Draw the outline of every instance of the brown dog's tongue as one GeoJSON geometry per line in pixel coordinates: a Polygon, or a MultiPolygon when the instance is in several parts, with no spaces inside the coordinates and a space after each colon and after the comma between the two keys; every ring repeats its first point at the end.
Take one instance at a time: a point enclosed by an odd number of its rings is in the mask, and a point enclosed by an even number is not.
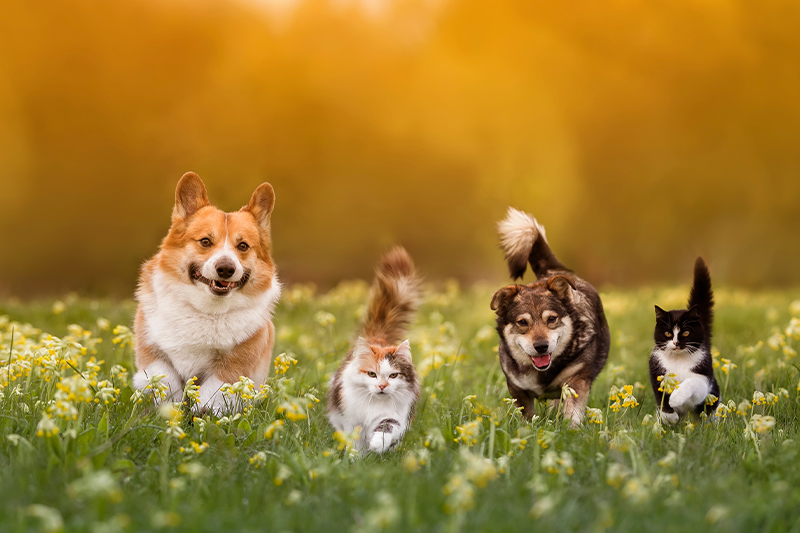
{"type": "Polygon", "coordinates": [[[541,368],[548,366],[551,358],[550,354],[544,354],[546,355],[536,356],[532,357],[533,362],[536,367],[541,368]]]}

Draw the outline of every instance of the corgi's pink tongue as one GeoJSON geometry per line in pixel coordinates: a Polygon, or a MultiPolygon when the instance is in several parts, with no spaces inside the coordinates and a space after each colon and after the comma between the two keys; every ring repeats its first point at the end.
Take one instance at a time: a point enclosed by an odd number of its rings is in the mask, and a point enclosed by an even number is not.
{"type": "Polygon", "coordinates": [[[549,353],[544,355],[536,356],[532,356],[531,358],[534,364],[538,368],[542,368],[547,367],[550,363],[551,357],[549,353]]]}

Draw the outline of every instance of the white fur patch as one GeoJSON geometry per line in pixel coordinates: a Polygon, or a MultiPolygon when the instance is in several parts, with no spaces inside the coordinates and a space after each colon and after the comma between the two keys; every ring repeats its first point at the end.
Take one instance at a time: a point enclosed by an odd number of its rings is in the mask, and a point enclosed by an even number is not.
{"type": "MultiPolygon", "coordinates": [[[[664,370],[666,374],[675,373],[680,385],[670,396],[669,405],[680,414],[684,414],[703,402],[710,392],[710,383],[707,377],[692,371],[707,356],[702,349],[692,352],[686,350],[670,349],[667,342],[668,349],[654,349],[653,355],[664,370]]],[[[665,414],[661,414],[663,419],[665,414]]]]}
{"type": "Polygon", "coordinates": [[[385,358],[373,378],[361,372],[359,359],[355,356],[342,373],[342,412],[330,412],[330,420],[337,430],[347,433],[351,432],[357,427],[361,428],[360,437],[355,446],[358,451],[367,448],[378,453],[383,453],[402,437],[407,428],[412,408],[417,399],[410,384],[400,377],[390,378],[389,376],[396,371],[385,358]],[[393,419],[399,422],[399,426],[393,426],[390,432],[376,432],[375,428],[385,419],[393,419]],[[389,383],[381,394],[380,384],[389,383]]]}
{"type": "Polygon", "coordinates": [[[506,257],[513,257],[522,254],[528,254],[539,235],[546,240],[546,236],[544,228],[529,214],[522,211],[509,207],[505,219],[497,223],[497,229],[500,236],[501,243],[506,257]]]}
{"type": "MultiPolygon", "coordinates": [[[[251,337],[266,325],[280,296],[281,288],[277,276],[273,277],[271,289],[257,296],[247,296],[237,290],[225,297],[214,297],[204,286],[174,280],[156,269],[153,271],[151,291],[139,291],[138,297],[144,316],[145,338],[148,343],[156,346],[167,355],[183,383],[190,378],[204,373],[214,358],[221,352],[228,352],[251,337]]],[[[266,378],[266,374],[262,376],[248,376],[259,385],[266,378]]]]}

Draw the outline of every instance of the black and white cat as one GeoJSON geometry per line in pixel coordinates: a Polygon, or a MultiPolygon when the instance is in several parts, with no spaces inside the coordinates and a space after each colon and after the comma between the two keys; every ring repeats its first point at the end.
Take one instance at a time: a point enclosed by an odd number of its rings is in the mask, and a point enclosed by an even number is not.
{"type": "Polygon", "coordinates": [[[702,258],[697,258],[694,268],[694,278],[688,302],[688,309],[666,311],[655,305],[656,323],[654,336],[655,346],[650,358],[650,378],[656,402],[662,421],[674,425],[681,417],[690,412],[713,415],[720,400],[708,406],[705,399],[711,394],[718,398],[720,394],[719,387],[714,376],[711,352],[711,343],[714,301],[709,272],[702,258]],[[676,374],[679,385],[671,394],[659,390],[661,383],[657,378],[672,373],[676,374]]]}

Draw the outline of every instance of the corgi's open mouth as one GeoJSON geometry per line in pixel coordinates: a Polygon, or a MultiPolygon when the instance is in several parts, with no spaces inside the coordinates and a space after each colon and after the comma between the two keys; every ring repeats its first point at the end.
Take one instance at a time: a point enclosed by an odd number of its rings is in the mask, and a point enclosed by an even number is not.
{"type": "Polygon", "coordinates": [[[192,268],[192,276],[193,280],[209,287],[213,295],[224,296],[231,293],[234,290],[243,287],[249,278],[249,273],[245,272],[241,279],[237,281],[213,280],[203,277],[198,268],[192,268]]]}
{"type": "Polygon", "coordinates": [[[550,366],[551,360],[551,354],[545,354],[539,355],[530,356],[532,362],[534,366],[537,370],[546,370],[550,366]]]}

